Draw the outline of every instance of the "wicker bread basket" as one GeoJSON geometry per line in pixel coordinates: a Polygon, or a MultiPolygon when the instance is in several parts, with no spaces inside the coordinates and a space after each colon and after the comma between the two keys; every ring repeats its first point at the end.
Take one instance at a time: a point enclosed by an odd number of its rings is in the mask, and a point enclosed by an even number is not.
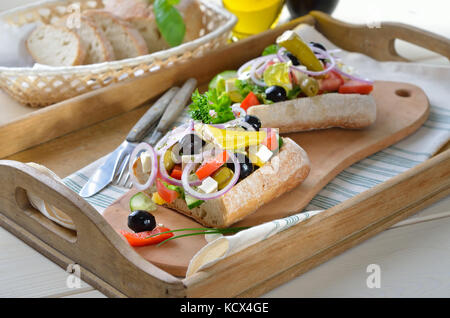
{"type": "MultiPolygon", "coordinates": [[[[169,49],[133,58],[95,64],[77,66],[44,68],[18,67],[0,67],[0,87],[15,99],[24,104],[34,107],[42,107],[121,81],[169,67],[178,62],[183,62],[226,44],[231,31],[237,20],[235,16],[222,8],[216,6],[205,0],[198,0],[202,9],[205,29],[200,30],[198,38],[169,49]]],[[[99,9],[103,8],[102,0],[65,0],[60,1],[44,1],[10,10],[0,14],[0,21],[19,26],[39,21],[46,23],[51,23],[52,19],[56,19],[66,14],[72,4],[76,3],[80,5],[81,12],[88,9],[99,9]]]]}

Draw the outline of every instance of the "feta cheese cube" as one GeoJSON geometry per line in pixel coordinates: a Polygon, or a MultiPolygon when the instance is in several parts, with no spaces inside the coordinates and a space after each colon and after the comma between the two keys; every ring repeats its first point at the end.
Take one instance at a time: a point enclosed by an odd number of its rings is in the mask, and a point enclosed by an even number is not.
{"type": "Polygon", "coordinates": [[[207,194],[217,191],[218,187],[218,182],[213,179],[214,178],[208,177],[207,177],[198,188],[198,189],[207,194]]]}
{"type": "Polygon", "coordinates": [[[150,173],[152,168],[151,167],[152,161],[149,152],[143,152],[142,154],[141,152],[140,159],[141,163],[143,172],[146,173],[150,173]]]}
{"type": "Polygon", "coordinates": [[[265,162],[269,161],[273,154],[273,152],[268,149],[265,145],[260,145],[258,151],[257,150],[256,155],[261,161],[265,162]]]}

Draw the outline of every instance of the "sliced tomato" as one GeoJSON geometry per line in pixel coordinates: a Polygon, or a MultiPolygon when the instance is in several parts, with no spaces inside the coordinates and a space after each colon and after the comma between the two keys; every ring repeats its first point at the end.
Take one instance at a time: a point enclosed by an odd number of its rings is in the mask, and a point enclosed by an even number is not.
{"type": "Polygon", "coordinates": [[[157,191],[161,198],[165,201],[169,203],[172,203],[179,195],[179,193],[178,192],[167,188],[161,180],[162,179],[157,178],[156,181],[156,185],[157,191]]]}
{"type": "Polygon", "coordinates": [[[338,91],[340,86],[345,82],[344,78],[338,73],[337,72],[332,70],[328,73],[327,74],[325,78],[319,80],[319,88],[321,91],[334,92],[338,91]]]}
{"type": "Polygon", "coordinates": [[[258,99],[256,95],[252,92],[250,92],[241,103],[240,107],[246,111],[247,111],[247,109],[253,106],[261,104],[258,99]]]}
{"type": "Polygon", "coordinates": [[[200,180],[202,180],[206,178],[212,174],[228,161],[228,152],[224,151],[218,155],[214,158],[208,161],[201,166],[200,167],[195,173],[200,180]]]}
{"type": "Polygon", "coordinates": [[[359,94],[366,95],[370,94],[373,90],[373,85],[368,83],[363,82],[359,81],[351,80],[339,87],[339,93],[344,94],[359,94]]]}
{"type": "Polygon", "coordinates": [[[278,148],[279,143],[278,142],[278,137],[275,129],[269,129],[268,134],[267,132],[267,137],[261,144],[266,146],[269,150],[274,151],[278,148]]]}
{"type": "Polygon", "coordinates": [[[180,164],[176,164],[173,169],[170,175],[173,178],[179,180],[181,180],[182,172],[182,165],[180,164]]]}
{"type": "Polygon", "coordinates": [[[157,227],[151,231],[146,231],[137,233],[129,232],[122,230],[120,232],[127,240],[130,245],[134,247],[144,246],[157,244],[167,239],[171,238],[175,234],[171,233],[158,234],[160,233],[170,231],[170,229],[163,227],[157,227]]]}

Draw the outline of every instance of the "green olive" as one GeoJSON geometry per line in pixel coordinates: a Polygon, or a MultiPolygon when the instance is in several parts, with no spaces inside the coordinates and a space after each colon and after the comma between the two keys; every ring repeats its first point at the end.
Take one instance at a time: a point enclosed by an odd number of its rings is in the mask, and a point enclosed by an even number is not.
{"type": "Polygon", "coordinates": [[[232,170],[226,167],[221,167],[220,169],[215,172],[212,176],[212,177],[218,184],[218,190],[225,188],[232,178],[234,174],[232,170]]]}
{"type": "Polygon", "coordinates": [[[303,93],[305,93],[308,97],[312,97],[317,95],[319,90],[319,85],[316,79],[308,77],[308,78],[303,79],[301,82],[300,87],[303,93]]]}
{"type": "Polygon", "coordinates": [[[164,165],[167,172],[170,173],[174,167],[175,165],[175,163],[172,156],[172,152],[171,149],[169,149],[165,152],[164,157],[164,165]]]}

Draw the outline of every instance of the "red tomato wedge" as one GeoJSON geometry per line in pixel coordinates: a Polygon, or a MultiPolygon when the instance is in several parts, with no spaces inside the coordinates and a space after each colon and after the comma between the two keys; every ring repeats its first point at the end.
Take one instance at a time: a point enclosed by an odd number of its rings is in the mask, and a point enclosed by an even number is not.
{"type": "Polygon", "coordinates": [[[228,152],[224,151],[218,155],[201,166],[195,173],[200,180],[202,180],[206,178],[216,171],[217,170],[228,161],[228,152]]]}
{"type": "Polygon", "coordinates": [[[256,95],[252,92],[250,92],[241,103],[240,107],[246,111],[247,111],[247,109],[253,106],[261,104],[258,99],[256,95]]]}
{"type": "Polygon", "coordinates": [[[269,150],[274,151],[278,148],[278,144],[279,145],[276,131],[273,129],[269,129],[269,130],[267,133],[267,137],[261,144],[266,146],[269,150]]]}
{"type": "Polygon", "coordinates": [[[170,175],[173,178],[179,180],[181,180],[182,172],[182,165],[180,164],[176,164],[173,169],[170,175]]]}
{"type": "Polygon", "coordinates": [[[130,245],[134,247],[144,246],[157,244],[167,239],[171,238],[175,234],[169,233],[159,234],[160,233],[170,231],[170,229],[163,227],[157,227],[151,231],[146,231],[137,233],[129,232],[122,230],[120,232],[127,240],[130,245]],[[151,236],[157,234],[159,235],[152,237],[151,236]]]}
{"type": "Polygon", "coordinates": [[[330,71],[326,76],[325,78],[319,80],[319,88],[321,91],[332,92],[336,92],[338,91],[340,86],[344,84],[345,81],[341,75],[335,71],[330,71]]]}
{"type": "Polygon", "coordinates": [[[373,85],[368,83],[352,80],[351,80],[339,87],[339,93],[344,94],[358,94],[367,95],[371,93],[373,89],[373,85]]]}
{"type": "Polygon", "coordinates": [[[158,194],[160,195],[163,200],[169,203],[171,203],[179,196],[178,192],[167,188],[161,180],[162,179],[157,178],[156,181],[156,186],[158,194]]]}

